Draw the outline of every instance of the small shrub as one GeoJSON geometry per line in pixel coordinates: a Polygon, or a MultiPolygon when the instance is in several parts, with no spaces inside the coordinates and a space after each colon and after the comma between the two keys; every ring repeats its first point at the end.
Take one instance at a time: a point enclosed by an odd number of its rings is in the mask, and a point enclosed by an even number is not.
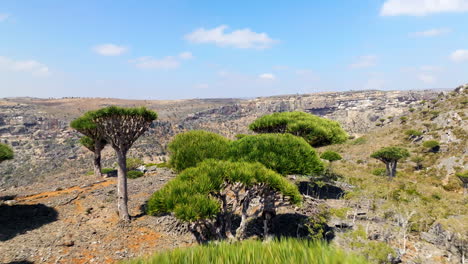
{"type": "Polygon", "coordinates": [[[136,169],[144,164],[144,163],[141,159],[135,158],[127,158],[126,165],[127,167],[127,171],[131,171],[136,169]]]}
{"type": "Polygon", "coordinates": [[[320,155],[321,160],[322,159],[327,160],[330,162],[337,161],[342,159],[341,155],[339,153],[332,151],[328,150],[324,152],[320,155]]]}
{"type": "Polygon", "coordinates": [[[103,168],[101,171],[102,174],[106,174],[116,171],[115,169],[111,168],[103,168]]]}
{"type": "Polygon", "coordinates": [[[386,169],[384,168],[377,168],[373,170],[372,173],[373,175],[378,176],[386,176],[386,169]]]}
{"type": "Polygon", "coordinates": [[[132,170],[133,171],[128,171],[127,176],[127,178],[131,179],[135,179],[143,176],[144,174],[144,173],[140,171],[136,171],[132,170]]]}
{"type": "Polygon", "coordinates": [[[408,119],[408,118],[409,117],[404,116],[400,117],[401,124],[402,123],[406,123],[408,119]]]}
{"type": "Polygon", "coordinates": [[[420,131],[418,131],[413,129],[409,129],[411,130],[407,130],[405,131],[405,135],[407,135],[409,137],[417,137],[422,135],[423,133],[420,131]]]}
{"type": "Polygon", "coordinates": [[[427,148],[429,151],[434,152],[438,152],[440,149],[440,143],[438,141],[434,140],[428,140],[423,143],[423,147],[427,148]]]}

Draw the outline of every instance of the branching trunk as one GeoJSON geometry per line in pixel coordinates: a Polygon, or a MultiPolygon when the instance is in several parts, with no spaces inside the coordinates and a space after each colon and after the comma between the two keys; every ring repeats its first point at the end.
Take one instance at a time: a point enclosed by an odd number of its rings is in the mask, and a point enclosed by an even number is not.
{"type": "Polygon", "coordinates": [[[128,203],[127,180],[126,173],[127,175],[126,160],[126,156],[124,152],[116,150],[119,168],[118,169],[118,179],[117,183],[118,195],[118,210],[119,216],[122,221],[129,222],[130,218],[128,211],[127,203],[128,203]]]}

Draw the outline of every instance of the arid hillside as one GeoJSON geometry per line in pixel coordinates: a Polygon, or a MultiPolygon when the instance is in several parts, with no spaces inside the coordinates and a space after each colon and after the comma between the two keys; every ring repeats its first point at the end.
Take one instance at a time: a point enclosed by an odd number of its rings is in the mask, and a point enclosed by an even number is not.
{"type": "MultiPolygon", "coordinates": [[[[375,129],[379,119],[404,115],[420,100],[429,100],[435,98],[439,92],[433,91],[358,91],[267,97],[247,100],[233,99],[201,99],[168,101],[128,100],[101,98],[69,98],[59,99],[9,98],[0,100],[0,141],[12,145],[16,156],[14,160],[5,162],[0,165],[0,188],[5,188],[9,186],[29,184],[38,180],[50,177],[54,179],[72,178],[82,174],[89,170],[89,152],[78,144],[79,135],[69,127],[70,121],[87,111],[110,105],[129,106],[145,106],[156,111],[159,115],[158,121],[154,123],[151,129],[132,148],[130,156],[141,158],[147,162],[158,162],[166,160],[166,143],[178,132],[194,129],[203,129],[219,133],[232,138],[239,133],[248,133],[247,125],[257,117],[268,113],[300,110],[339,121],[351,135],[360,135],[375,129]]],[[[114,163],[112,150],[109,148],[104,151],[104,165],[108,167],[114,163]]]]}
{"type": "MultiPolygon", "coordinates": [[[[319,221],[325,237],[340,247],[367,257],[373,263],[459,263],[468,252],[467,199],[455,174],[465,170],[468,163],[467,85],[445,93],[425,92],[414,93],[400,92],[360,92],[336,95],[338,99],[313,107],[312,101],[316,103],[330,95],[326,94],[292,97],[274,97],[249,100],[200,102],[195,100],[192,106],[173,104],[185,110],[185,117],[161,115],[161,119],[137,145],[131,155],[142,158],[148,163],[165,159],[165,143],[177,132],[198,128],[212,130],[228,136],[247,131],[246,126],[255,117],[269,112],[299,110],[311,112],[342,121],[352,137],[348,142],[316,149],[321,153],[329,149],[337,152],[344,158],[333,165],[333,172],[339,175],[336,181],[311,184],[307,177],[291,176],[304,196],[301,207],[291,206],[281,208],[273,221],[272,234],[280,236],[306,237],[312,232],[303,225],[308,221],[319,221]],[[392,181],[382,174],[383,164],[369,155],[383,146],[398,146],[407,148],[412,156],[398,164],[398,175],[392,181]],[[425,147],[424,142],[436,139],[441,146],[436,151],[425,147]],[[195,108],[200,111],[188,113],[195,108]]],[[[91,169],[90,156],[76,143],[77,135],[68,128],[68,121],[83,111],[69,114],[68,120],[56,118],[63,103],[81,102],[86,99],[67,99],[52,108],[38,103],[26,104],[30,99],[14,99],[22,102],[18,106],[10,100],[4,101],[10,112],[4,112],[2,119],[7,131],[2,134],[2,139],[12,143],[16,152],[31,151],[38,155],[29,157],[18,155],[25,162],[35,160],[36,164],[17,176],[20,181],[14,179],[14,171],[2,180],[18,183],[17,187],[3,187],[0,197],[0,253],[0,262],[43,263],[109,263],[147,255],[158,251],[194,245],[196,241],[186,224],[180,223],[172,216],[150,216],[145,214],[145,204],[151,195],[176,175],[169,169],[150,166],[143,177],[129,180],[129,209],[133,219],[131,223],[124,225],[119,224],[115,206],[116,194],[114,177],[100,178],[84,174],[91,169]],[[23,112],[22,118],[12,119],[14,107],[45,107],[52,112],[23,112]],[[55,171],[35,170],[37,166],[50,166],[49,162],[57,164],[55,171]],[[60,157],[57,153],[59,147],[72,156],[60,157]],[[49,125],[53,118],[61,121],[62,127],[49,125]],[[30,120],[24,117],[35,117],[40,113],[48,118],[30,120]],[[20,134],[10,130],[21,126],[25,128],[20,134]],[[13,124],[11,120],[21,120],[21,125],[13,124]]],[[[254,221],[249,226],[249,237],[261,237],[261,224],[254,221]]],[[[15,161],[2,164],[2,170],[29,165],[15,161]]],[[[112,150],[108,149],[106,165],[113,166],[112,150]]],[[[93,109],[101,104],[86,108],[93,109]]]]}

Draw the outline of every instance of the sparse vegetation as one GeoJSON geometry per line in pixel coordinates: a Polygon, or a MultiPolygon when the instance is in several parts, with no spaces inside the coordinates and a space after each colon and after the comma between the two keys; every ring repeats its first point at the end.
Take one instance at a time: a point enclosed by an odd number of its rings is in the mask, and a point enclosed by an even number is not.
{"type": "Polygon", "coordinates": [[[140,171],[131,170],[127,172],[127,178],[131,179],[135,179],[143,176],[144,174],[144,173],[140,171]]]}
{"type": "Polygon", "coordinates": [[[13,151],[8,145],[0,143],[0,163],[6,160],[9,160],[13,159],[14,156],[13,151]]]}
{"type": "Polygon", "coordinates": [[[434,152],[438,152],[440,149],[440,143],[438,141],[434,140],[428,140],[423,143],[423,147],[424,147],[429,150],[427,151],[434,152]]]}

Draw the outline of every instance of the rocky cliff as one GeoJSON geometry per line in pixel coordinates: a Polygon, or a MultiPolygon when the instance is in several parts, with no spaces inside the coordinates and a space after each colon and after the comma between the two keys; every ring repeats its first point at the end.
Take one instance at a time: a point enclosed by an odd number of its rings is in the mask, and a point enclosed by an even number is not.
{"type": "MultiPolygon", "coordinates": [[[[203,129],[220,133],[230,138],[239,133],[248,133],[247,127],[249,123],[259,116],[273,112],[292,111],[304,111],[339,121],[351,135],[358,135],[374,129],[381,120],[405,115],[411,107],[416,105],[422,100],[428,100],[436,97],[439,92],[427,90],[423,91],[361,91],[279,96],[251,99],[208,99],[161,101],[139,100],[124,100],[100,98],[67,98],[57,99],[9,98],[0,100],[0,142],[9,144],[14,148],[15,160],[3,162],[0,166],[0,188],[16,185],[24,185],[47,177],[51,180],[59,178],[70,178],[85,173],[90,167],[90,153],[78,144],[79,134],[69,128],[69,122],[86,111],[110,105],[131,106],[145,106],[158,112],[160,118],[144,136],[136,142],[129,156],[142,158],[147,162],[159,162],[165,160],[167,143],[178,132],[194,129],[203,129]]],[[[104,152],[104,166],[111,166],[114,162],[112,151],[109,147],[104,152]]]]}

